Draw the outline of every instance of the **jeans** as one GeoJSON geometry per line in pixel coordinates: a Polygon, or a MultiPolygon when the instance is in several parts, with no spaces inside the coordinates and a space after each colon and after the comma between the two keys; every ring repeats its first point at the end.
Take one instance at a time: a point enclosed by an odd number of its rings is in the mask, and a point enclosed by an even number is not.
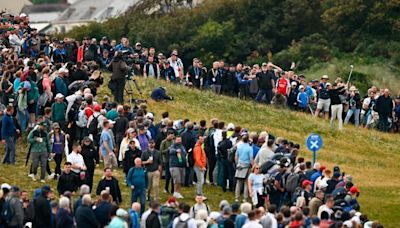
{"type": "Polygon", "coordinates": [[[40,162],[41,166],[41,172],[40,179],[43,180],[45,179],[45,176],[48,159],[48,155],[47,152],[32,152],[33,166],[33,174],[35,174],[36,175],[39,164],[40,162]]]}
{"type": "Polygon", "coordinates": [[[156,171],[150,172],[147,173],[148,179],[148,194],[150,197],[152,192],[154,195],[152,199],[155,201],[158,201],[159,199],[159,191],[160,177],[160,173],[157,169],[156,171]]]}
{"type": "Polygon", "coordinates": [[[131,203],[136,202],[139,197],[141,207],[140,210],[140,214],[143,214],[145,208],[145,204],[146,198],[145,200],[146,189],[136,189],[136,188],[132,190],[131,199],[131,203]]]}
{"type": "Polygon", "coordinates": [[[10,137],[7,137],[3,139],[6,141],[5,150],[5,156],[3,162],[4,163],[11,164],[15,164],[15,148],[16,140],[14,136],[10,137]]]}
{"type": "Polygon", "coordinates": [[[257,92],[256,100],[257,102],[261,102],[265,94],[265,99],[267,104],[270,104],[271,103],[273,92],[272,94],[272,89],[259,89],[258,94],[257,92]]]}
{"type": "Polygon", "coordinates": [[[352,108],[350,109],[349,109],[345,118],[345,123],[346,125],[349,121],[352,115],[354,114],[354,118],[355,126],[358,127],[359,125],[360,111],[361,111],[360,109],[352,108]]]}
{"type": "Polygon", "coordinates": [[[343,106],[342,104],[338,104],[336,105],[332,105],[331,108],[331,115],[330,126],[332,127],[334,126],[334,122],[336,118],[338,119],[339,123],[339,130],[342,130],[343,128],[343,122],[342,118],[343,106]]]}
{"type": "Polygon", "coordinates": [[[198,166],[194,166],[194,171],[196,175],[197,179],[196,186],[196,194],[199,195],[203,195],[202,187],[204,183],[204,172],[206,171],[201,170],[198,166]]]}
{"type": "Polygon", "coordinates": [[[22,113],[18,108],[17,114],[17,118],[21,128],[22,133],[23,132],[25,132],[28,122],[29,118],[29,114],[28,114],[27,110],[24,110],[22,113]]]}

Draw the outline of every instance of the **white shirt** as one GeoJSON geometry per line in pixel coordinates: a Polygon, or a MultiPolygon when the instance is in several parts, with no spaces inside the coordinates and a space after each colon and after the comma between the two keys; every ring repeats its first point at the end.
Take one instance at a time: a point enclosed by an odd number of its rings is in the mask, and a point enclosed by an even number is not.
{"type": "Polygon", "coordinates": [[[146,221],[148,217],[152,211],[153,210],[149,209],[147,210],[142,214],[140,226],[142,228],[146,228],[146,221]]]}
{"type": "Polygon", "coordinates": [[[189,214],[185,213],[182,213],[179,217],[175,218],[173,222],[173,226],[171,227],[175,228],[180,218],[181,221],[185,221],[189,219],[187,228],[197,228],[197,227],[196,223],[194,219],[189,217],[189,214]]]}
{"type": "Polygon", "coordinates": [[[322,205],[319,207],[317,215],[319,219],[320,218],[321,220],[321,216],[322,212],[327,212],[329,215],[330,218],[333,213],[333,210],[329,208],[324,204],[325,205],[322,205]]]}
{"type": "Polygon", "coordinates": [[[271,228],[276,228],[278,227],[277,222],[277,221],[274,214],[268,212],[266,215],[267,216],[271,219],[272,222],[270,223],[272,224],[271,228]]]}
{"type": "MultiPolygon", "coordinates": [[[[84,159],[83,161],[83,156],[81,154],[77,153],[74,151],[72,151],[67,157],[67,162],[70,162],[74,167],[74,165],[85,166],[84,159]]],[[[80,173],[81,170],[80,169],[76,169],[72,168],[71,170],[76,173],[80,173]]]]}
{"type": "Polygon", "coordinates": [[[262,225],[256,220],[252,220],[254,221],[250,221],[248,222],[244,225],[243,226],[242,228],[263,228],[262,225]]]}
{"type": "Polygon", "coordinates": [[[213,136],[215,149],[215,154],[219,153],[218,152],[218,146],[219,142],[223,141],[222,140],[222,130],[220,129],[216,129],[213,136]]]}

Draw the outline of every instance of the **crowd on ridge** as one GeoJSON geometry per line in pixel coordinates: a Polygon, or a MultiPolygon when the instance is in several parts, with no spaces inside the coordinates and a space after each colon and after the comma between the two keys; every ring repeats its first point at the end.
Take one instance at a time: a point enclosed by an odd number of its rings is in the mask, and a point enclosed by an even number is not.
{"type": "MultiPolygon", "coordinates": [[[[33,194],[23,189],[28,187],[3,183],[0,188],[0,227],[174,227],[245,227],[384,227],[378,222],[370,221],[365,214],[361,214],[358,199],[360,192],[351,175],[345,174],[338,165],[330,169],[318,163],[313,164],[298,155],[300,146],[283,138],[276,137],[270,132],[253,132],[248,129],[213,118],[208,125],[206,120],[174,119],[165,111],[158,121],[145,104],[129,105],[124,102],[124,87],[126,76],[142,74],[146,77],[164,78],[171,81],[178,80],[187,85],[197,87],[209,87],[216,93],[228,92],[234,95],[237,88],[239,96],[250,96],[250,83],[243,87],[237,79],[248,81],[239,65],[235,67],[234,80],[229,81],[239,87],[227,91],[224,84],[217,84],[229,76],[222,76],[221,62],[213,64],[210,77],[200,76],[199,69],[203,72],[204,68],[192,67],[185,75],[183,65],[176,50],[172,52],[171,57],[162,63],[163,55],[155,55],[155,49],[150,48],[147,56],[145,50],[137,47],[130,48],[128,38],[122,38],[121,45],[104,37],[98,46],[96,39],[85,39],[82,45],[68,38],[62,40],[50,39],[29,26],[29,18],[24,14],[17,16],[2,13],[0,22],[1,68],[1,140],[5,148],[3,164],[15,165],[21,154],[16,151],[17,138],[27,137],[29,145],[26,162],[28,178],[35,182],[41,181],[43,187],[35,190],[33,194]],[[212,211],[202,188],[207,184],[221,187],[222,192],[235,192],[235,201],[230,203],[224,200],[212,211]],[[103,84],[102,69],[109,69],[112,73],[109,87],[113,90],[114,102],[105,97],[99,102],[97,90],[103,84]],[[195,204],[191,206],[184,202],[182,189],[195,185],[195,204]],[[93,183],[94,172],[102,161],[104,168],[103,176],[98,183],[93,183]],[[160,204],[160,189],[170,196],[165,204],[160,204]],[[128,188],[131,192],[131,199],[123,198],[121,192],[128,188]],[[114,174],[120,170],[124,173],[124,179],[117,179],[114,174]],[[127,210],[119,206],[126,201],[133,206],[127,210]],[[57,181],[57,189],[52,189],[47,183],[57,181]],[[160,186],[161,178],[165,178],[165,186],[160,186]],[[159,69],[160,62],[165,69],[159,69]]],[[[260,71],[266,75],[254,76],[259,87],[256,95],[257,101],[279,103],[271,91],[279,95],[280,83],[275,84],[275,71],[260,71]],[[262,88],[263,83],[272,85],[272,90],[262,88]]],[[[384,95],[377,98],[377,105],[385,110],[386,105],[393,105],[389,96],[384,95]]],[[[157,88],[152,95],[155,100],[171,99],[162,88],[157,88]]],[[[281,75],[289,85],[292,73],[288,71],[281,75]]],[[[270,63],[262,64],[262,69],[274,68],[282,72],[278,67],[270,63]]],[[[322,83],[319,93],[330,86],[322,83]]],[[[325,111],[328,101],[318,105],[325,111]]]]}

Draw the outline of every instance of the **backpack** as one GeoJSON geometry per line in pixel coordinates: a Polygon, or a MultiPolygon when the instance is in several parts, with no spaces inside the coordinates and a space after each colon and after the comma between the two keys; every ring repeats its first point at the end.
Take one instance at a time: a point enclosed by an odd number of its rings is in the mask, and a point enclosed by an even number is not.
{"type": "Polygon", "coordinates": [[[233,148],[228,149],[228,158],[227,156],[228,162],[233,163],[235,163],[236,147],[231,147],[233,148]]]}
{"type": "Polygon", "coordinates": [[[186,220],[184,221],[180,219],[182,218],[178,217],[178,221],[176,225],[175,224],[175,228],[186,228],[190,227],[188,225],[188,223],[191,218],[189,218],[186,220]]]}
{"type": "Polygon", "coordinates": [[[86,128],[88,123],[88,119],[86,114],[85,111],[86,111],[88,107],[87,107],[83,109],[80,109],[78,112],[76,121],[75,121],[77,126],[82,128],[86,128]]]}
{"type": "Polygon", "coordinates": [[[40,78],[37,82],[37,87],[40,95],[44,92],[43,83],[42,85],[43,81],[43,78],[40,78]]]}
{"type": "Polygon", "coordinates": [[[214,136],[215,131],[211,133],[206,137],[205,143],[204,141],[205,145],[205,148],[206,152],[210,153],[212,153],[210,152],[215,153],[215,149],[214,136]]]}
{"type": "Polygon", "coordinates": [[[297,199],[299,197],[304,197],[304,191],[301,187],[297,187],[294,191],[292,195],[291,201],[291,205],[296,205],[297,199]]]}
{"type": "MultiPolygon", "coordinates": [[[[195,205],[191,207],[192,213],[193,213],[193,217],[196,217],[195,205]]],[[[208,205],[206,204],[205,203],[206,207],[207,213],[210,214],[210,210],[208,205]]]]}
{"type": "Polygon", "coordinates": [[[97,119],[101,116],[99,115],[96,117],[93,116],[93,118],[89,125],[88,130],[89,134],[92,134],[94,136],[99,135],[101,131],[100,130],[98,126],[99,124],[99,120],[97,119]]]}
{"type": "Polygon", "coordinates": [[[287,192],[293,193],[299,185],[300,177],[301,176],[297,173],[289,173],[286,177],[285,188],[287,192]]]}
{"type": "Polygon", "coordinates": [[[13,212],[11,208],[10,203],[11,199],[4,201],[3,207],[1,211],[1,220],[3,223],[4,224],[9,224],[11,221],[13,217],[13,212]]]}

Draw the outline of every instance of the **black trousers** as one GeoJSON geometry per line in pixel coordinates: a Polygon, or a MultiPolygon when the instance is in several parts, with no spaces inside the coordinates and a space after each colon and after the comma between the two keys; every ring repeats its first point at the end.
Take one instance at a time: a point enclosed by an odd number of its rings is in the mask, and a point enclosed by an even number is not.
{"type": "Polygon", "coordinates": [[[125,79],[120,79],[116,80],[113,80],[115,90],[111,92],[113,93],[115,102],[117,102],[119,104],[123,104],[123,100],[125,87],[125,79]]]}

